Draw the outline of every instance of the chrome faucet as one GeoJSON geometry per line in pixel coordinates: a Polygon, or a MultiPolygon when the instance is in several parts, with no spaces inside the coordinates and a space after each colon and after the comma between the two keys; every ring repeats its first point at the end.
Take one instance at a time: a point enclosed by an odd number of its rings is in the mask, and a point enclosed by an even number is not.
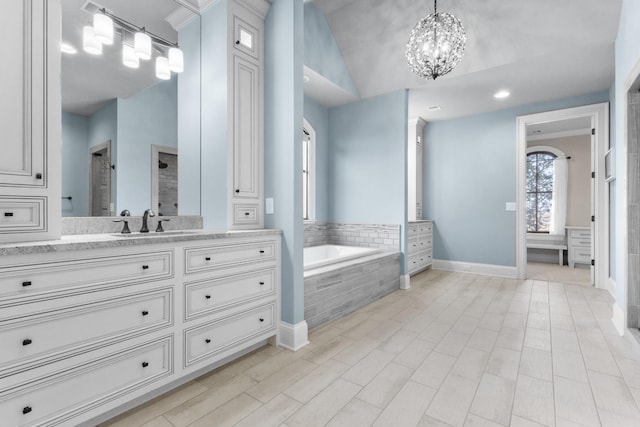
{"type": "Polygon", "coordinates": [[[146,209],[144,213],[142,219],[142,226],[140,230],[140,233],[147,233],[149,232],[148,225],[147,220],[148,222],[148,217],[154,217],[155,215],[154,211],[151,209],[146,209]]]}

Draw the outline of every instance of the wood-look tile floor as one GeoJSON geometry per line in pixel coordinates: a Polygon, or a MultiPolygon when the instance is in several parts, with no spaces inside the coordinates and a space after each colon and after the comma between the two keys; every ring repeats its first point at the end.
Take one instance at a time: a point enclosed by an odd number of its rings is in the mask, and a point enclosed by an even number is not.
{"type": "Polygon", "coordinates": [[[612,298],[607,292],[590,287],[534,280],[523,281],[430,270],[411,278],[412,289],[396,292],[350,315],[311,332],[309,345],[297,352],[267,346],[110,421],[104,426],[252,426],[312,427],[317,426],[391,426],[395,427],[458,426],[601,426],[624,427],[640,426],[640,346],[630,337],[619,337],[611,323],[612,298]]]}

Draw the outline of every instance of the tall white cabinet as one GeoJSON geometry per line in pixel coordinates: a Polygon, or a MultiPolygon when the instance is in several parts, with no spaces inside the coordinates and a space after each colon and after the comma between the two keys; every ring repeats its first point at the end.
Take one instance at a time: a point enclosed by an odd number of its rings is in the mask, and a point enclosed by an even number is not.
{"type": "Polygon", "coordinates": [[[59,49],[60,15],[59,0],[25,0],[3,2],[0,20],[4,42],[0,46],[0,55],[3,59],[3,75],[0,81],[0,137],[2,151],[0,158],[0,242],[27,241],[59,238],[60,196],[60,53],[59,49]]]}
{"type": "Polygon", "coordinates": [[[423,188],[423,147],[424,143],[422,137],[425,124],[424,120],[420,118],[409,120],[408,129],[408,209],[408,217],[409,221],[422,220],[423,210],[422,196],[423,188]]]}
{"type": "Polygon", "coordinates": [[[228,217],[229,227],[237,229],[250,228],[262,228],[264,223],[263,208],[263,151],[264,57],[264,20],[269,4],[262,0],[241,2],[233,0],[228,3],[228,73],[229,77],[228,118],[228,156],[229,178],[228,217]]]}

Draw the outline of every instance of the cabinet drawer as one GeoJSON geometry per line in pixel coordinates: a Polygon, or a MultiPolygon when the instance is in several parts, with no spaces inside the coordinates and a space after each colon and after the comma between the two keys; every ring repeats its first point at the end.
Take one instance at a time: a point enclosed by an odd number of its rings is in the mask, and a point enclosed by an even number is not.
{"type": "Polygon", "coordinates": [[[410,238],[418,235],[418,225],[414,223],[412,225],[411,222],[408,226],[408,237],[410,238]]]}
{"type": "Polygon", "coordinates": [[[185,248],[185,255],[186,263],[185,268],[185,273],[188,274],[246,264],[268,261],[275,261],[276,242],[272,240],[266,241],[223,245],[198,248],[185,248]]]}
{"type": "Polygon", "coordinates": [[[430,223],[420,223],[419,226],[418,230],[418,234],[423,236],[430,235],[432,234],[433,230],[433,224],[429,222],[430,223]]]}
{"type": "Polygon", "coordinates": [[[5,268],[0,269],[0,299],[8,296],[51,291],[88,286],[115,284],[124,282],[161,280],[173,277],[173,255],[171,251],[162,252],[86,259],[75,261],[64,261],[5,268]]]}
{"type": "Polygon", "coordinates": [[[585,263],[590,264],[591,260],[591,256],[589,248],[585,249],[579,248],[581,249],[575,249],[572,254],[572,259],[570,260],[580,263],[585,263]]]}
{"type": "Polygon", "coordinates": [[[72,417],[86,412],[118,397],[167,376],[173,371],[171,354],[172,342],[171,336],[157,341],[126,349],[103,358],[93,359],[48,376],[43,376],[41,380],[30,383],[0,394],[0,417],[3,425],[11,426],[26,425],[33,426],[56,425],[69,421],[72,417]]]}
{"type": "Polygon", "coordinates": [[[269,304],[233,316],[228,318],[194,328],[185,331],[185,362],[187,366],[220,353],[237,346],[252,339],[275,331],[275,304],[269,304]]]}
{"type": "MultiPolygon", "coordinates": [[[[172,289],[141,293],[91,304],[80,304],[51,312],[29,316],[29,313],[39,313],[44,303],[25,304],[20,306],[12,307],[11,311],[20,312],[24,317],[12,322],[0,322],[0,340],[3,344],[3,349],[0,353],[0,367],[30,360],[59,357],[61,353],[76,350],[80,347],[119,337],[129,336],[170,325],[172,321],[171,309],[172,305],[172,289]]],[[[1,377],[9,373],[7,369],[2,369],[1,377]]]]}
{"type": "Polygon", "coordinates": [[[586,238],[590,239],[591,235],[591,230],[587,229],[585,230],[569,230],[569,237],[572,238],[586,238]]]}
{"type": "Polygon", "coordinates": [[[571,237],[569,240],[569,245],[573,247],[590,247],[591,245],[591,241],[590,237],[571,237]]]}
{"type": "Polygon", "coordinates": [[[234,204],[234,225],[242,225],[259,224],[259,206],[256,204],[248,204],[244,203],[242,204],[234,204]]]}
{"type": "Polygon", "coordinates": [[[421,251],[431,250],[432,248],[432,241],[431,237],[427,237],[420,239],[418,242],[418,250],[421,251]]]}
{"type": "Polygon", "coordinates": [[[413,237],[415,238],[410,238],[408,241],[408,252],[409,254],[413,254],[417,253],[418,249],[418,243],[417,238],[413,237]]]}
{"type": "Polygon", "coordinates": [[[237,50],[246,54],[259,61],[259,45],[260,41],[259,39],[260,33],[259,29],[249,23],[236,15],[233,15],[233,20],[234,36],[233,45],[237,50]]]}
{"type": "Polygon", "coordinates": [[[213,312],[245,302],[270,295],[275,295],[275,269],[268,269],[245,274],[232,276],[219,279],[202,281],[185,284],[185,319],[189,319],[204,314],[213,312]]]}
{"type": "Polygon", "coordinates": [[[432,256],[431,252],[426,252],[422,253],[419,253],[417,259],[418,268],[422,268],[432,264],[432,256]]]}
{"type": "Polygon", "coordinates": [[[46,207],[46,198],[21,198],[3,198],[0,198],[0,233],[7,233],[37,231],[42,231],[46,228],[44,222],[46,207]]]}
{"type": "Polygon", "coordinates": [[[418,256],[417,254],[415,255],[409,256],[408,261],[408,268],[409,272],[412,272],[418,269],[418,256]]]}

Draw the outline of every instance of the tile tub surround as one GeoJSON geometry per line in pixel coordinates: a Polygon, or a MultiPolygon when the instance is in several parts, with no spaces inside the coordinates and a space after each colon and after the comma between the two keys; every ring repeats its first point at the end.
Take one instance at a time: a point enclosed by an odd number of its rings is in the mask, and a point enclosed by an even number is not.
{"type": "MultiPolygon", "coordinates": [[[[123,223],[114,223],[113,221],[125,218],[118,216],[116,217],[63,217],[61,225],[62,229],[62,235],[96,234],[111,233],[119,233],[122,229],[123,223]]],[[[148,219],[148,227],[151,232],[155,231],[158,219],[162,219],[164,231],[179,230],[194,230],[203,228],[203,221],[201,216],[188,215],[182,216],[155,216],[148,219]],[[164,220],[170,220],[165,223],[164,220]]],[[[128,217],[129,227],[132,232],[139,231],[142,224],[142,216],[134,215],[128,217]]]]}
{"type": "Polygon", "coordinates": [[[397,291],[345,317],[313,330],[309,336],[310,344],[297,352],[266,346],[118,418],[100,427],[181,426],[192,425],[283,426],[386,426],[409,427],[444,426],[599,426],[624,427],[638,425],[640,398],[640,346],[631,338],[618,336],[610,321],[613,298],[604,290],[549,281],[520,280],[429,270],[414,276],[410,290],[397,291]],[[534,336],[550,338],[551,345],[543,350],[534,336]]]}
{"type": "Polygon", "coordinates": [[[308,247],[328,244],[349,246],[379,248],[392,251],[398,251],[400,248],[400,226],[391,224],[371,224],[307,222],[305,226],[304,246],[308,247]]]}
{"type": "Polygon", "coordinates": [[[400,288],[400,253],[383,253],[365,257],[355,260],[316,269],[305,272],[304,284],[305,318],[310,330],[330,321],[341,318],[367,305],[400,288]]]}

